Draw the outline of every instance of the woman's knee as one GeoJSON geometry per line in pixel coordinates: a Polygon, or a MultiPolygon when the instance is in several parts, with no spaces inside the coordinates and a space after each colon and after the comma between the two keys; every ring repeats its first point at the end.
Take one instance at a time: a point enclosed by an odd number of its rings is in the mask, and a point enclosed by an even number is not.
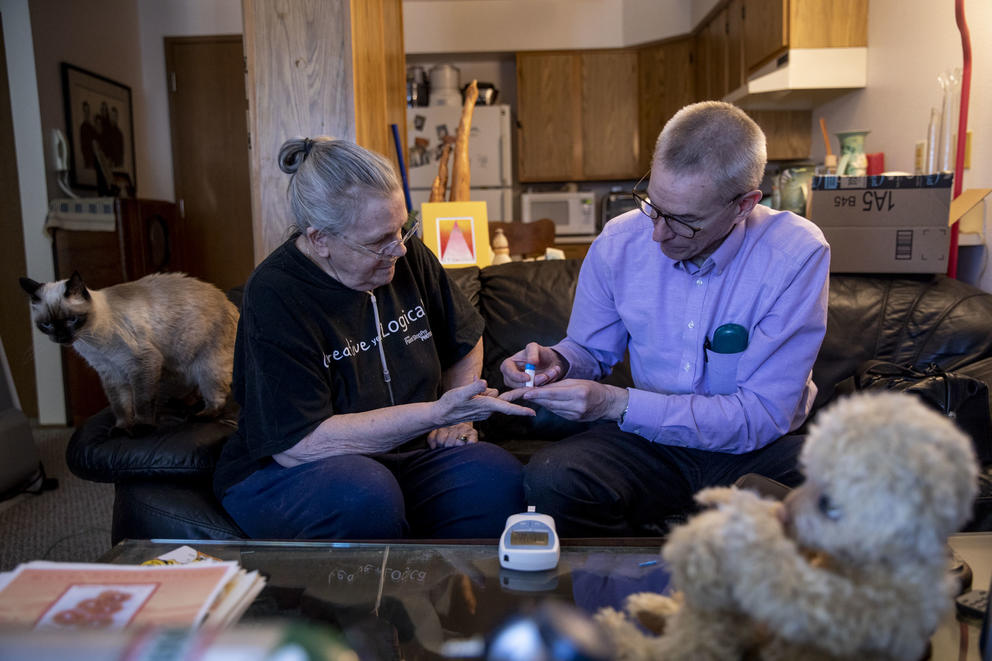
{"type": "Polygon", "coordinates": [[[391,472],[379,463],[367,457],[335,457],[288,469],[278,469],[263,478],[269,480],[249,499],[231,507],[227,497],[225,503],[243,529],[254,537],[314,539],[345,538],[359,539],[398,538],[406,535],[407,529],[402,491],[391,472]]]}

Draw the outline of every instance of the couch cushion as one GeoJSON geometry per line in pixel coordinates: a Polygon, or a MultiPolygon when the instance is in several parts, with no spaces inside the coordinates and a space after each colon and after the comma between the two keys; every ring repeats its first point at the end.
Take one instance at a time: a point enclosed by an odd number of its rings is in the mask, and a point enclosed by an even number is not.
{"type": "Polygon", "coordinates": [[[211,420],[160,415],[161,425],[154,430],[134,437],[112,433],[115,419],[112,411],[108,408],[92,416],[75,431],[67,446],[66,459],[70,470],[79,477],[97,482],[117,482],[130,479],[210,479],[223,443],[236,427],[235,419],[230,411],[222,418],[211,420]]]}
{"type": "Polygon", "coordinates": [[[214,496],[210,483],[170,483],[136,481],[132,482],[120,482],[116,485],[112,529],[112,543],[116,543],[125,538],[136,539],[235,539],[248,537],[227,514],[214,496]]]}
{"type": "Polygon", "coordinates": [[[505,358],[522,349],[529,341],[545,345],[555,344],[565,337],[581,264],[580,260],[553,260],[536,262],[513,262],[484,269],[479,274],[480,288],[479,309],[486,322],[484,335],[485,357],[483,376],[493,387],[503,390],[505,386],[498,367],[505,358]]]}
{"type": "Polygon", "coordinates": [[[878,359],[922,369],[932,362],[948,371],[992,355],[992,295],[965,283],[942,276],[896,276],[832,275],[830,281],[827,332],[813,370],[813,377],[819,389],[814,408],[819,408],[833,397],[836,384],[853,375],[861,364],[870,359],[878,359]]]}
{"type": "Polygon", "coordinates": [[[479,302],[479,293],[481,285],[479,278],[480,272],[479,267],[471,267],[446,269],[446,273],[448,277],[465,295],[473,306],[478,310],[479,302]]]}

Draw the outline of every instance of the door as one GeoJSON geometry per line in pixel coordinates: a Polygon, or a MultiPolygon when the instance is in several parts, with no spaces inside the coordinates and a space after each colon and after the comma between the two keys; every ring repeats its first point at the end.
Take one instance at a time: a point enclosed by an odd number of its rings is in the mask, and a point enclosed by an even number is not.
{"type": "Polygon", "coordinates": [[[789,0],[745,0],[744,9],[743,37],[744,63],[745,69],[750,72],[767,62],[784,51],[789,46],[789,27],[788,12],[789,0]]]}
{"type": "MultiPolygon", "coordinates": [[[[2,25],[0,20],[0,221],[3,231],[4,240],[0,242],[0,310],[0,333],[22,410],[29,417],[38,417],[36,382],[33,359],[32,326],[30,319],[28,299],[16,279],[27,274],[12,117],[2,25]]],[[[6,378],[1,372],[0,379],[6,378]]]]}
{"type": "Polygon", "coordinates": [[[176,201],[179,208],[183,262],[187,273],[227,290],[246,281],[254,265],[250,201],[250,183],[244,61],[241,36],[236,36],[165,38],[165,45],[170,105],[170,116],[176,201]]]}
{"type": "Polygon", "coordinates": [[[649,169],[655,145],[660,132],[666,122],[682,107],[696,100],[693,55],[695,48],[692,36],[642,48],[638,54],[638,69],[639,129],[641,162],[638,169],[642,174],[649,169]]]}
{"type": "Polygon", "coordinates": [[[518,174],[521,181],[566,181],[581,178],[582,132],[579,97],[581,93],[579,83],[581,60],[576,54],[562,53],[517,53],[518,141],[518,174]]]}
{"type": "Polygon", "coordinates": [[[582,70],[581,87],[583,152],[582,157],[582,174],[585,179],[626,179],[639,177],[640,151],[638,116],[638,55],[634,50],[622,51],[592,51],[581,55],[582,70]]]}

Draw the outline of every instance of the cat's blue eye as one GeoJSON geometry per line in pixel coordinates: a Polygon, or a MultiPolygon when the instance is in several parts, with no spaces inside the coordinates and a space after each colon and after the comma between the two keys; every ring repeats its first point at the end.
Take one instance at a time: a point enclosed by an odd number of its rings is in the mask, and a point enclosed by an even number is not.
{"type": "Polygon", "coordinates": [[[51,322],[39,322],[38,327],[44,332],[50,332],[54,327],[51,322]]]}

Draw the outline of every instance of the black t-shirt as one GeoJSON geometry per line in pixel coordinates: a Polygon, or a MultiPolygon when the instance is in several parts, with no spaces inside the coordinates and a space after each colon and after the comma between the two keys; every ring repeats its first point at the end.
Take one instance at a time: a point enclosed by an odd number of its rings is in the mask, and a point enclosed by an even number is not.
{"type": "MultiPolygon", "coordinates": [[[[246,283],[235,349],[233,394],[241,407],[238,429],[225,444],[215,472],[214,489],[221,498],[227,489],[270,462],[272,455],[288,450],[334,413],[357,413],[391,405],[379,350],[372,298],[368,292],[347,288],[315,265],[295,247],[295,236],[278,248],[257,267],[246,283]]],[[[483,331],[482,318],[444,272],[434,255],[416,238],[410,240],[407,254],[397,261],[393,281],[373,291],[377,304],[385,359],[396,404],[433,401],[441,395],[441,374],[474,348],[483,331]]]]}

